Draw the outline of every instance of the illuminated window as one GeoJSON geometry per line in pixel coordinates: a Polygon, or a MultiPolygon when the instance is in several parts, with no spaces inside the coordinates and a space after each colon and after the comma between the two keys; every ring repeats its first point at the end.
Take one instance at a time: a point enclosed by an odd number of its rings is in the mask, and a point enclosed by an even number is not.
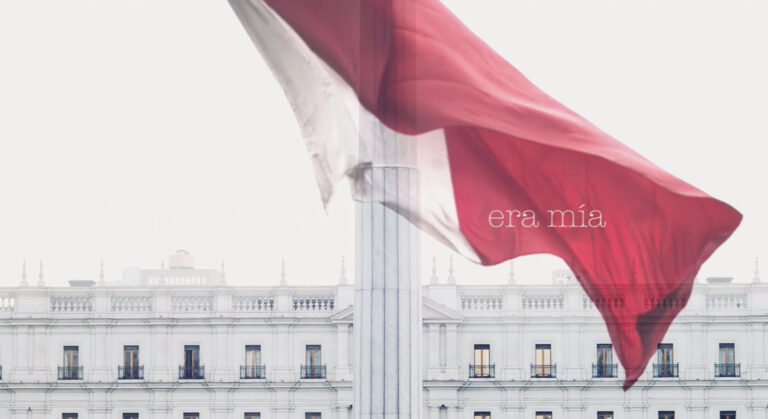
{"type": "Polygon", "coordinates": [[[654,367],[654,375],[657,377],[677,377],[678,375],[677,365],[674,361],[673,345],[671,344],[662,343],[658,345],[657,356],[657,363],[654,367]]]}
{"type": "Polygon", "coordinates": [[[551,353],[551,344],[535,344],[535,354],[534,377],[553,377],[554,375],[551,353]]]}
{"type": "Polygon", "coordinates": [[[613,357],[612,359],[613,352],[611,344],[597,344],[597,362],[593,369],[593,377],[616,377],[616,367],[613,363],[613,357]]]}
{"type": "Polygon", "coordinates": [[[716,366],[717,376],[724,377],[735,377],[741,375],[737,373],[737,366],[735,362],[735,344],[731,343],[719,343],[719,362],[716,366]]]}
{"type": "Polygon", "coordinates": [[[261,364],[261,345],[245,345],[245,362],[241,370],[241,378],[251,379],[260,378],[264,378],[264,368],[261,364]]]}
{"type": "Polygon", "coordinates": [[[491,377],[490,350],[490,345],[484,344],[474,345],[474,362],[471,376],[474,378],[484,378],[491,377]]]}
{"type": "Polygon", "coordinates": [[[131,345],[124,346],[123,364],[122,369],[119,373],[119,378],[124,379],[138,379],[143,378],[143,372],[139,364],[139,346],[131,345]]]}

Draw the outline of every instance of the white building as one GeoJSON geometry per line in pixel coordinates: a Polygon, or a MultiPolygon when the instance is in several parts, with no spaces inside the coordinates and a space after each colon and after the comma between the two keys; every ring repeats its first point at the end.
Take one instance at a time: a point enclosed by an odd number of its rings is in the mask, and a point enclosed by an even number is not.
{"type": "MultiPolygon", "coordinates": [[[[264,418],[269,419],[352,418],[352,363],[354,286],[343,280],[336,286],[308,287],[287,286],[284,281],[274,286],[228,286],[221,271],[194,269],[188,254],[174,255],[168,269],[127,271],[122,283],[72,281],[70,287],[46,287],[43,281],[0,290],[0,419],[264,418]]],[[[444,284],[434,279],[423,291],[423,417],[433,419],[504,418],[697,419],[768,418],[768,287],[757,279],[750,284],[736,284],[723,277],[697,284],[687,307],[671,327],[657,356],[631,391],[622,392],[623,371],[616,361],[601,317],[574,279],[562,272],[547,286],[520,286],[511,277],[508,286],[457,286],[452,277],[444,284]]]]}

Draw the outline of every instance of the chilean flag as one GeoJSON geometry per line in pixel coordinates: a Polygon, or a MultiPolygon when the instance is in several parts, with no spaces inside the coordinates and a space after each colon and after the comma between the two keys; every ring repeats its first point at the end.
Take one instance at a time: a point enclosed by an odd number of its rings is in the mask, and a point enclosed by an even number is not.
{"type": "Polygon", "coordinates": [[[624,390],[630,387],[642,373],[676,315],[686,305],[699,267],[731,234],[742,220],[740,212],[659,168],[543,92],[469,30],[438,0],[229,0],[233,8],[284,89],[301,126],[324,202],[329,200],[338,182],[350,178],[355,192],[372,186],[364,168],[372,167],[369,145],[372,137],[384,136],[406,142],[416,149],[414,164],[420,173],[421,196],[395,209],[423,230],[472,260],[488,266],[522,255],[547,252],[565,260],[602,315],[619,358],[626,371],[624,390]]]}

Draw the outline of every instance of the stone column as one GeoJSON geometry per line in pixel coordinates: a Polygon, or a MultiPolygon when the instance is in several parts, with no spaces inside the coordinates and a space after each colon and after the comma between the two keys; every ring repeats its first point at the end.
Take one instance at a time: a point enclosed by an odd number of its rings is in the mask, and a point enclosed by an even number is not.
{"type": "Polygon", "coordinates": [[[446,365],[445,370],[446,378],[455,380],[465,378],[460,375],[463,373],[458,363],[458,355],[457,351],[458,347],[458,326],[455,322],[447,325],[446,352],[446,365]]]}
{"type": "Polygon", "coordinates": [[[429,348],[428,359],[428,365],[427,379],[437,379],[440,375],[440,354],[439,335],[440,325],[436,323],[427,324],[428,334],[428,344],[429,348]]]}
{"type": "Polygon", "coordinates": [[[415,208],[418,203],[418,173],[411,163],[416,160],[414,138],[404,138],[392,132],[376,121],[362,121],[361,140],[369,139],[370,148],[361,149],[361,154],[367,153],[373,165],[364,170],[365,185],[359,185],[356,221],[357,229],[354,332],[355,336],[354,403],[355,418],[373,419],[418,418],[421,413],[421,340],[422,328],[421,305],[421,287],[419,271],[419,240],[418,229],[391,208],[415,208]]]}
{"type": "Polygon", "coordinates": [[[349,328],[347,323],[335,323],[337,339],[336,348],[337,361],[336,370],[336,380],[345,381],[350,379],[349,356],[349,328]]]}

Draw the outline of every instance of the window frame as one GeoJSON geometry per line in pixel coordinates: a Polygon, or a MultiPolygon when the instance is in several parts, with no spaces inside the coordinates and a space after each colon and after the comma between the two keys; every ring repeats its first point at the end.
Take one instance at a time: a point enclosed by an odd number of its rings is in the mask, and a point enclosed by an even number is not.
{"type": "Polygon", "coordinates": [[[490,344],[473,344],[473,373],[474,378],[487,378],[491,377],[491,363],[490,344]]]}
{"type": "Polygon", "coordinates": [[[537,377],[553,377],[552,348],[552,344],[535,344],[534,359],[535,372],[537,377]]]}

